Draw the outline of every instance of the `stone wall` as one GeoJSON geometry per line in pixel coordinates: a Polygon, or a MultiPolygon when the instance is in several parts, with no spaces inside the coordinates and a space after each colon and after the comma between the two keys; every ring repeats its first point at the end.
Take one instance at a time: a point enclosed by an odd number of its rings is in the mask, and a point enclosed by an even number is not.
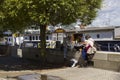
{"type": "Polygon", "coordinates": [[[3,45],[1,46],[0,44],[0,55],[7,56],[12,56],[17,57],[17,51],[18,47],[16,46],[11,46],[3,45]]]}
{"type": "Polygon", "coordinates": [[[18,46],[9,46],[10,49],[9,52],[10,50],[9,54],[14,57],[18,57],[17,52],[18,46]]]}
{"type": "MultiPolygon", "coordinates": [[[[93,59],[94,65],[93,67],[98,68],[110,70],[116,71],[120,71],[120,52],[110,52],[100,51],[96,51],[98,52],[94,55],[93,59]]],[[[11,55],[15,57],[19,57],[28,59],[37,60],[41,60],[40,52],[40,48],[26,48],[18,49],[18,47],[14,47],[10,46],[12,47],[7,47],[6,49],[6,53],[7,55],[11,55]]],[[[47,62],[50,63],[60,64],[64,62],[64,58],[63,55],[64,57],[63,53],[63,49],[62,51],[59,49],[46,49],[47,53],[47,62]]],[[[70,58],[71,59],[75,52],[74,50],[70,50],[69,49],[67,57],[69,61],[70,58]]]]}
{"type": "MultiPolygon", "coordinates": [[[[2,55],[7,56],[11,56],[16,57],[29,59],[34,60],[41,60],[40,49],[41,48],[29,48],[31,47],[27,48],[29,47],[24,47],[21,49],[18,48],[18,46],[2,46],[0,47],[1,51],[0,51],[2,55]]],[[[64,62],[64,57],[63,50],[59,49],[61,48],[57,48],[55,49],[46,49],[47,54],[47,58],[46,59],[48,63],[51,63],[60,64],[64,62]]],[[[69,50],[68,53],[67,58],[70,59],[72,57],[71,50],[69,50]]]]}
{"type": "Polygon", "coordinates": [[[40,58],[40,49],[38,48],[27,48],[25,47],[21,49],[22,51],[22,58],[32,59],[37,60],[41,59],[40,58]]]}
{"type": "Polygon", "coordinates": [[[2,55],[6,54],[6,51],[5,51],[7,48],[7,46],[1,45],[0,48],[0,55],[2,55]]]}
{"type": "Polygon", "coordinates": [[[105,52],[101,51],[97,51],[97,52],[93,58],[94,63],[94,67],[97,68],[105,69],[110,70],[116,71],[120,71],[120,53],[118,52],[107,52],[103,51],[105,52]]]}
{"type": "MultiPolygon", "coordinates": [[[[59,64],[64,62],[63,51],[62,51],[59,49],[46,49],[47,55],[46,61],[49,63],[54,63],[59,64]]],[[[24,58],[36,60],[41,60],[40,49],[41,48],[22,48],[22,58],[24,58]]],[[[19,52],[18,56],[20,54],[19,52]]]]}

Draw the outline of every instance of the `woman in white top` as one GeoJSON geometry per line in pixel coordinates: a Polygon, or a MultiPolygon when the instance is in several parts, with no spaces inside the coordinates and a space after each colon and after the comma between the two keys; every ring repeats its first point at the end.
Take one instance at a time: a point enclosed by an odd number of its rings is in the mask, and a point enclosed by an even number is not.
{"type": "Polygon", "coordinates": [[[94,46],[94,40],[90,37],[92,36],[86,35],[85,38],[86,38],[85,43],[86,43],[85,47],[86,53],[86,59],[88,64],[92,63],[91,62],[92,57],[93,58],[95,51],[96,53],[96,48],[94,46]]]}
{"type": "Polygon", "coordinates": [[[87,54],[92,54],[93,52],[93,50],[92,50],[94,47],[94,41],[91,37],[90,35],[86,35],[85,38],[86,38],[85,43],[86,45],[85,46],[87,54]]]}

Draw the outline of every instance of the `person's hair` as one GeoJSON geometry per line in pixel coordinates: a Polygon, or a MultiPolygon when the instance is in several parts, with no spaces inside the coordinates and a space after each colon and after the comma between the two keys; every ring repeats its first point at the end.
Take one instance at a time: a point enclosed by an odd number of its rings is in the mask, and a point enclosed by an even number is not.
{"type": "Polygon", "coordinates": [[[91,37],[88,33],[85,37],[85,39],[87,39],[91,38],[91,37]]]}

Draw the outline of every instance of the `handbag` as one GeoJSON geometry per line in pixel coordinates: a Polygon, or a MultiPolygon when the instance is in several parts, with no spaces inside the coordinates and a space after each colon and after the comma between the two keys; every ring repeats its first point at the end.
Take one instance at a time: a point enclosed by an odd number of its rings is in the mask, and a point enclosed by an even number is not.
{"type": "Polygon", "coordinates": [[[91,54],[96,53],[96,48],[94,47],[89,47],[86,52],[88,53],[86,54],[91,54]]]}

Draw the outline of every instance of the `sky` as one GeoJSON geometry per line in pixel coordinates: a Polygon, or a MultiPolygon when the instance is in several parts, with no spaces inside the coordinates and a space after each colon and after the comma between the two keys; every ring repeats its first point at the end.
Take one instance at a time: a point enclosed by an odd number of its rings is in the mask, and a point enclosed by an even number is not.
{"type": "Polygon", "coordinates": [[[103,0],[102,6],[103,7],[99,10],[98,15],[91,25],[92,26],[96,27],[111,26],[120,26],[120,0],[103,0]]]}

